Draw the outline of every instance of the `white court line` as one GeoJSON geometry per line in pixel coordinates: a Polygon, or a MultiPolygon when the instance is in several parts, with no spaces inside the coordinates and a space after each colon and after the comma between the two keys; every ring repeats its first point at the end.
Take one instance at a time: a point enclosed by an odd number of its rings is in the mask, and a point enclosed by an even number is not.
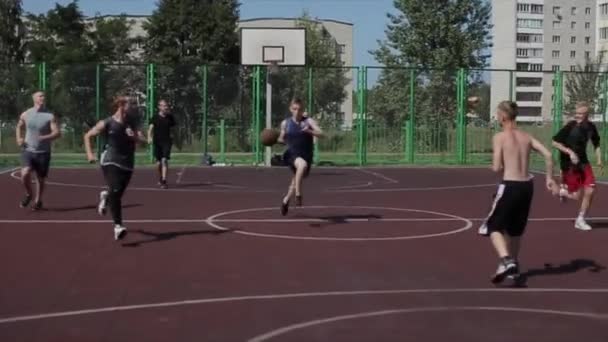
{"type": "Polygon", "coordinates": [[[11,177],[12,177],[12,173],[14,173],[14,172],[19,170],[21,168],[19,167],[13,167],[15,168],[11,168],[4,170],[0,171],[0,175],[11,173],[11,177]]]}
{"type": "Polygon", "coordinates": [[[421,191],[444,190],[450,190],[469,189],[491,187],[497,187],[499,183],[490,183],[486,184],[464,185],[451,186],[431,187],[407,188],[390,188],[368,189],[358,189],[336,190],[325,190],[331,192],[345,192],[343,193],[352,192],[400,192],[421,191]]]}
{"type": "Polygon", "coordinates": [[[354,314],[336,316],[313,320],[289,325],[257,336],[248,340],[248,342],[263,342],[294,331],[309,328],[315,326],[328,324],[336,322],[366,318],[385,316],[390,315],[432,312],[473,311],[506,312],[529,313],[553,315],[603,320],[608,319],[608,315],[585,312],[579,312],[560,310],[542,309],[515,307],[477,306],[441,306],[439,307],[418,307],[399,309],[365,312],[354,314]]]}
{"type": "Polygon", "coordinates": [[[227,297],[194,299],[152,303],[104,307],[78,310],[54,312],[48,313],[0,318],[0,324],[64,317],[88,315],[109,312],[116,312],[168,307],[186,306],[213,303],[268,300],[321,297],[364,296],[385,295],[430,294],[488,293],[563,293],[608,294],[608,289],[602,288],[590,288],[586,289],[576,288],[468,288],[446,289],[432,289],[427,288],[423,289],[374,290],[348,291],[312,292],[298,293],[276,294],[227,297]]]}
{"type": "Polygon", "coordinates": [[[360,184],[350,185],[349,185],[337,187],[331,187],[324,190],[326,191],[335,191],[339,190],[356,189],[368,187],[373,185],[374,183],[370,181],[368,182],[360,184]]]}
{"type": "Polygon", "coordinates": [[[386,182],[394,184],[399,183],[399,181],[384,175],[380,173],[368,170],[361,168],[355,168],[355,170],[357,170],[363,173],[369,174],[381,179],[385,180],[386,182]]]}
{"type": "Polygon", "coordinates": [[[186,172],[187,167],[185,164],[181,169],[179,174],[178,175],[176,182],[176,184],[180,184],[183,177],[186,172]]]}
{"type": "MultiPolygon", "coordinates": [[[[207,223],[211,222],[214,223],[315,223],[332,222],[332,219],[307,218],[281,219],[259,219],[253,218],[231,219],[217,219],[139,219],[123,220],[127,223],[207,223]]],[[[441,218],[353,218],[339,219],[340,222],[354,223],[359,222],[436,222],[459,221],[465,220],[477,222],[485,221],[488,218],[457,218],[443,217],[441,218]]],[[[84,220],[80,219],[70,220],[66,219],[62,220],[48,219],[49,220],[39,219],[41,220],[0,219],[0,223],[7,224],[92,224],[111,223],[111,220],[84,220]]],[[[552,218],[548,217],[543,217],[539,218],[530,218],[529,221],[536,222],[546,222],[575,221],[574,217],[556,217],[552,218]]],[[[608,221],[608,217],[588,217],[587,221],[608,221]]]]}

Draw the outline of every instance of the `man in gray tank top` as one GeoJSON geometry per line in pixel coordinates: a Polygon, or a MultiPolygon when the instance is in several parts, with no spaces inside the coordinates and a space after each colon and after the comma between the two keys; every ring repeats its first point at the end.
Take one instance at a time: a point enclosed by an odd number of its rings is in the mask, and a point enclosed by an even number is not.
{"type": "Polygon", "coordinates": [[[56,117],[45,108],[45,94],[42,92],[37,92],[33,94],[33,107],[21,114],[16,130],[16,135],[17,143],[22,149],[22,161],[23,167],[21,171],[21,179],[26,193],[20,204],[22,208],[26,207],[30,204],[32,197],[31,175],[32,171],[36,173],[37,182],[33,210],[40,210],[42,207],[42,196],[49,169],[51,154],[51,142],[60,136],[60,131],[56,117]],[[23,138],[22,131],[25,127],[25,138],[23,138]]]}

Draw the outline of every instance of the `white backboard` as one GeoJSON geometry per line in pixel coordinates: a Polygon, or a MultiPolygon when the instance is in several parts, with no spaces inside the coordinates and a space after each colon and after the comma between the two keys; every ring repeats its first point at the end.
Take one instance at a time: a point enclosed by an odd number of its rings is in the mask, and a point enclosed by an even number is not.
{"type": "Polygon", "coordinates": [[[241,28],[240,33],[241,59],[241,64],[246,65],[267,65],[275,62],[280,65],[305,65],[305,54],[306,32],[304,28],[241,28]]]}

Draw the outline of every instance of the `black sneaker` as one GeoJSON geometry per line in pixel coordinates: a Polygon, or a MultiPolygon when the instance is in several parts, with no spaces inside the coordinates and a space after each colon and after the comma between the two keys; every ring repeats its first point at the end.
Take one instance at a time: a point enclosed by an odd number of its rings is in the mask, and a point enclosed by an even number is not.
{"type": "Polygon", "coordinates": [[[296,206],[301,207],[303,204],[303,200],[301,195],[296,195],[295,198],[296,202],[296,206]]]}
{"type": "Polygon", "coordinates": [[[34,211],[38,211],[42,209],[43,207],[43,203],[40,201],[36,202],[32,207],[33,212],[34,211]]]}
{"type": "Polygon", "coordinates": [[[282,202],[281,205],[281,214],[282,216],[286,216],[289,210],[289,202],[285,203],[286,202],[282,202]]]}
{"type": "Polygon", "coordinates": [[[20,207],[22,208],[26,208],[30,203],[32,199],[32,196],[27,194],[25,194],[20,203],[20,207]]]}
{"type": "Polygon", "coordinates": [[[511,258],[505,258],[500,262],[496,273],[492,276],[491,281],[494,284],[498,284],[503,282],[507,277],[517,275],[519,271],[517,263],[511,258]]]}
{"type": "Polygon", "coordinates": [[[162,189],[168,189],[168,185],[166,180],[164,180],[159,183],[161,183],[160,186],[162,189]]]}

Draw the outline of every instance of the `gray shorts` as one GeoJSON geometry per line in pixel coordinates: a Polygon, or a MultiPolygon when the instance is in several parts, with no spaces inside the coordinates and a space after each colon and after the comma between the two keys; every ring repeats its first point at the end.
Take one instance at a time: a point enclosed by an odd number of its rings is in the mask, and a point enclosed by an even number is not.
{"type": "Polygon", "coordinates": [[[49,169],[50,165],[51,156],[50,152],[36,153],[28,151],[23,151],[21,156],[22,162],[23,167],[28,167],[32,169],[36,173],[38,177],[45,178],[48,176],[49,169]]]}

